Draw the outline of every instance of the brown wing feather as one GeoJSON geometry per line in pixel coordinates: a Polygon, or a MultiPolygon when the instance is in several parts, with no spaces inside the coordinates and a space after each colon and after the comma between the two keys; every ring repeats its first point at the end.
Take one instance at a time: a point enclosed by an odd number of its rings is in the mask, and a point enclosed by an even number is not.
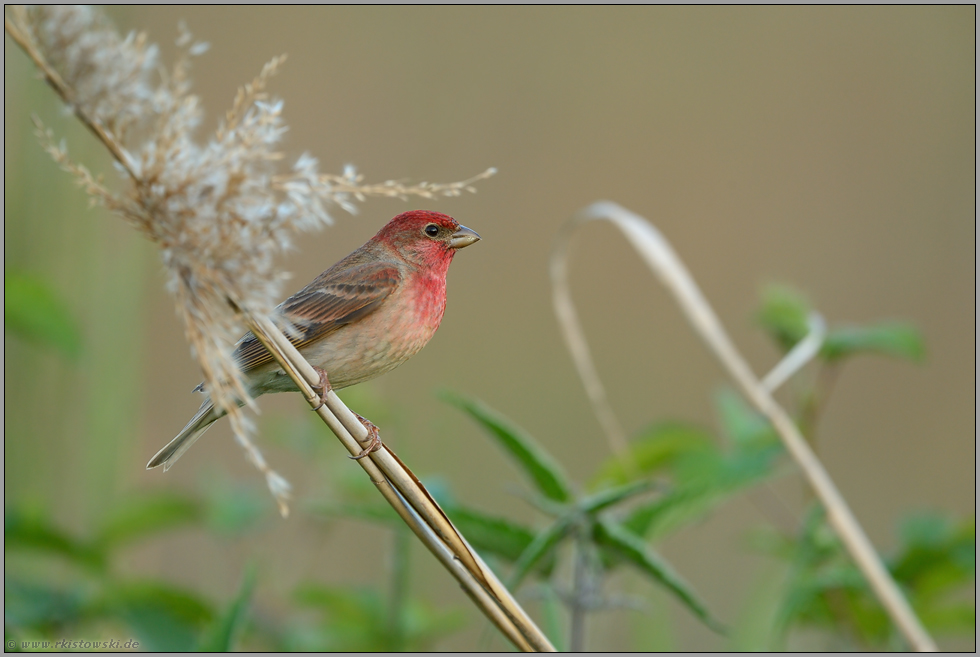
{"type": "MultiPolygon", "coordinates": [[[[296,326],[297,334],[288,337],[298,349],[346,325],[356,321],[376,310],[398,285],[401,275],[397,268],[381,263],[368,263],[325,273],[308,286],[282,303],[278,309],[296,326]]],[[[234,354],[243,372],[247,372],[273,360],[272,356],[252,334],[248,333],[241,341],[234,354]]]]}

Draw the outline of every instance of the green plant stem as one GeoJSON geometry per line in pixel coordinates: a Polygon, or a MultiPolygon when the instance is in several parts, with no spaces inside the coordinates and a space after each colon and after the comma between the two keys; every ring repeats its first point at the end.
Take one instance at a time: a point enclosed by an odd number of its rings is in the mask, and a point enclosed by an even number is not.
{"type": "Polygon", "coordinates": [[[817,426],[821,415],[826,407],[826,403],[837,381],[840,371],[840,365],[836,363],[822,363],[817,374],[817,379],[810,391],[804,395],[800,407],[798,421],[801,432],[816,454],[819,450],[816,439],[817,426]]]}
{"type": "Polygon", "coordinates": [[[391,650],[400,652],[409,649],[405,644],[405,605],[407,598],[410,572],[409,565],[410,535],[406,528],[399,526],[393,532],[392,540],[391,587],[389,613],[389,633],[391,650]]]}
{"type": "Polygon", "coordinates": [[[570,609],[569,652],[585,652],[585,632],[588,612],[593,608],[596,597],[597,581],[597,576],[593,569],[595,564],[588,532],[585,528],[580,528],[575,542],[574,555],[573,588],[567,603],[570,609]]]}

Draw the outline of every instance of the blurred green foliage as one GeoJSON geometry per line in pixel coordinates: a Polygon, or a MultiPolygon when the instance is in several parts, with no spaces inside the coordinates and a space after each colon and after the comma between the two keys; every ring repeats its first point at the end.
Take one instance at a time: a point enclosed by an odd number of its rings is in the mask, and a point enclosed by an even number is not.
{"type": "Polygon", "coordinates": [[[256,567],[246,570],[239,593],[223,603],[210,600],[199,592],[160,581],[129,578],[117,572],[118,551],[159,534],[190,528],[207,528],[210,532],[247,531],[250,523],[242,524],[240,510],[223,502],[224,495],[198,499],[170,493],[158,493],[128,500],[108,517],[91,537],[75,536],[40,514],[14,509],[5,510],[5,551],[8,566],[5,578],[5,639],[19,647],[25,642],[72,637],[128,636],[138,641],[140,649],[157,652],[190,651],[224,652],[249,647],[266,650],[331,651],[414,651],[430,649],[434,641],[462,626],[459,613],[440,613],[418,600],[403,597],[387,622],[377,611],[386,607],[383,593],[361,586],[343,587],[307,582],[293,594],[293,612],[298,617],[311,608],[318,616],[311,622],[260,623],[250,614],[251,599],[259,576],[256,567]]]}
{"type": "Polygon", "coordinates": [[[445,398],[479,423],[515,460],[535,486],[540,497],[535,500],[537,508],[553,519],[548,526],[534,534],[534,539],[513,561],[513,571],[508,581],[509,587],[516,588],[533,569],[546,558],[555,558],[564,541],[577,542],[581,549],[598,554],[609,567],[627,563],[667,588],[700,619],[715,630],[722,626],[712,615],[691,586],[679,576],[669,564],[643,541],[641,535],[624,526],[614,514],[619,507],[645,495],[657,487],[656,482],[644,478],[603,488],[590,494],[579,495],[573,494],[574,487],[557,463],[530,435],[478,401],[448,393],[445,398]]]}
{"type": "MultiPolygon", "coordinates": [[[[904,645],[866,581],[847,555],[840,541],[827,524],[822,509],[814,506],[796,536],[779,535],[770,531],[756,537],[757,545],[777,558],[786,560],[790,567],[785,594],[777,614],[770,648],[785,649],[786,635],[794,625],[818,628],[836,635],[839,650],[904,650],[904,645]]],[[[975,581],[975,518],[955,521],[939,513],[918,513],[907,518],[901,525],[898,548],[885,558],[886,565],[905,592],[924,624],[934,633],[972,635],[975,629],[975,601],[968,587],[975,581]]]]}
{"type": "Polygon", "coordinates": [[[134,580],[117,575],[113,567],[117,551],[133,542],[146,539],[157,533],[199,522],[202,516],[201,505],[186,497],[161,493],[128,501],[114,513],[110,513],[92,537],[78,537],[58,526],[42,513],[7,508],[4,519],[4,543],[8,566],[18,564],[24,567],[8,567],[5,576],[5,635],[17,643],[35,637],[49,638],[99,636],[106,627],[124,625],[146,650],[179,651],[194,649],[199,635],[220,618],[217,608],[196,594],[162,582],[134,580]],[[61,569],[44,561],[59,560],[61,569]]]}
{"type": "Polygon", "coordinates": [[[71,315],[65,303],[46,281],[38,277],[7,269],[4,275],[4,317],[5,329],[28,341],[43,343],[54,347],[63,354],[71,359],[76,359],[81,350],[81,340],[79,327],[71,315]]]}
{"type": "MultiPolygon", "coordinates": [[[[573,542],[580,553],[598,557],[587,562],[596,580],[622,565],[629,565],[656,582],[711,628],[722,628],[688,583],[655,552],[648,541],[661,539],[716,510],[739,494],[793,471],[780,440],[767,421],[731,389],[721,389],[714,400],[721,436],[690,422],[657,421],[633,437],[626,454],[601,462],[581,495],[559,465],[529,434],[479,401],[448,393],[443,398],[470,415],[520,468],[533,486],[531,502],[551,520],[520,553],[496,553],[512,565],[510,584],[516,586],[534,572],[556,591],[552,566],[534,569],[546,559],[557,561],[563,543],[573,542]]],[[[791,565],[769,629],[752,630],[768,639],[752,649],[786,648],[786,638],[794,628],[819,629],[829,636],[828,646],[844,649],[901,649],[905,646],[864,579],[815,505],[794,533],[783,528],[768,530],[767,553],[791,565]]],[[[886,563],[929,629],[937,633],[973,634],[975,626],[975,519],[954,521],[938,513],[923,513],[904,521],[900,547],[886,563]]],[[[816,369],[837,368],[853,356],[872,353],[919,362],[924,356],[923,338],[914,327],[898,321],[861,326],[831,325],[816,361],[816,369]]],[[[807,335],[813,310],[804,296],[784,285],[765,289],[756,320],[784,353],[807,335]]],[[[829,393],[828,379],[818,376],[795,400],[799,418],[811,440],[829,393]]],[[[576,604],[602,608],[575,590],[561,597],[574,622],[576,604]]],[[[532,528],[521,527],[522,536],[531,536],[532,528]]],[[[764,487],[759,493],[772,496],[772,490],[764,487]]]]}
{"type": "MultiPolygon", "coordinates": [[[[309,651],[424,651],[464,625],[460,611],[442,612],[410,594],[410,534],[367,479],[348,468],[327,478],[336,484],[305,510],[326,520],[356,519],[387,527],[393,559],[388,589],[306,582],[294,591],[286,621],[255,616],[251,606],[261,569],[247,568],[237,594],[222,602],[168,582],[132,578],[118,572],[119,552],[131,546],[192,527],[218,535],[245,534],[271,514],[271,503],[264,494],[211,476],[198,497],[165,492],[125,496],[115,502],[86,537],[68,530],[37,509],[13,506],[5,509],[5,639],[15,644],[68,636],[132,636],[150,651],[259,649],[309,651]]],[[[702,519],[740,494],[794,471],[772,427],[733,390],[721,389],[714,398],[719,432],[687,421],[657,420],[632,438],[626,454],[600,461],[585,486],[574,483],[559,462],[529,433],[478,400],[447,392],[442,397],[474,420],[522,472],[531,488],[526,499],[548,520],[538,528],[458,501],[443,479],[431,476],[425,483],[468,540],[514,588],[533,578],[543,625],[560,647],[583,648],[584,635],[575,631],[586,614],[618,604],[596,593],[610,572],[627,567],[648,579],[713,630],[726,631],[692,586],[651,545],[702,519]],[[571,556],[572,583],[562,583],[569,571],[559,565],[571,556]],[[571,629],[568,640],[555,635],[571,629]]],[[[739,645],[757,649],[785,649],[793,630],[808,628],[825,633],[829,649],[902,649],[905,645],[816,505],[794,529],[773,526],[754,532],[754,547],[787,567],[768,625],[749,630],[731,629],[739,645]]],[[[930,631],[970,636],[975,630],[975,518],[953,519],[941,513],[919,513],[902,522],[899,544],[885,561],[930,631]]],[[[84,348],[77,326],[51,287],[35,277],[6,272],[5,328],[23,338],[74,359],[84,348]]],[[[864,326],[832,326],[814,368],[835,368],[860,353],[919,360],[924,354],[922,338],[914,328],[899,322],[864,326]]],[[[784,286],[766,290],[756,319],[784,352],[807,334],[811,306],[801,295],[784,286]]],[[[289,421],[268,433],[308,457],[319,452],[322,428],[289,421]]],[[[824,380],[817,376],[795,405],[811,439],[828,392],[816,390],[824,380]]],[[[398,420],[365,389],[353,391],[358,407],[387,424],[398,420]]]]}
{"type": "MultiPolygon", "coordinates": [[[[924,342],[918,330],[907,322],[887,321],[864,326],[850,325],[830,326],[819,355],[825,362],[834,362],[850,356],[865,354],[877,354],[919,361],[925,356],[924,342]]],[[[804,337],[809,329],[809,317],[812,311],[810,304],[803,295],[788,286],[774,285],[763,290],[761,307],[756,316],[757,321],[783,350],[787,351],[804,337]]]]}

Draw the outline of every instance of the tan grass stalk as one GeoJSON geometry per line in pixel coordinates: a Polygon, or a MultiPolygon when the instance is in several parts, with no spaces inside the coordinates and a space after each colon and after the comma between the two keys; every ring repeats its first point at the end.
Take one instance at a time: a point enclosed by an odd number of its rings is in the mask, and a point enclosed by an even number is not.
{"type": "MultiPolygon", "coordinates": [[[[470,546],[417,478],[388,447],[384,446],[358,462],[388,502],[436,557],[460,583],[466,592],[495,625],[519,648],[524,651],[555,652],[553,646],[474,550],[470,546]]],[[[320,399],[311,386],[319,383],[319,375],[278,328],[266,316],[247,317],[249,327],[299,387],[306,400],[352,455],[357,455],[370,441],[368,430],[333,391],[327,392],[325,404],[320,405],[320,399]]]]}
{"type": "MultiPolygon", "coordinates": [[[[734,345],[685,266],[661,233],[645,219],[611,202],[597,202],[579,212],[558,234],[551,260],[554,305],[568,346],[600,421],[615,446],[622,439],[620,434],[609,434],[610,417],[614,417],[597,374],[568,289],[567,276],[568,245],[571,235],[578,226],[591,221],[609,221],[623,233],[661,283],[670,291],[693,328],[754,406],[768,418],[824,507],[831,524],[896,626],[912,647],[918,651],[936,651],[937,647],[886,568],[827,472],[790,417],[771,395],[771,389],[820,349],[816,337],[794,354],[789,365],[766,378],[769,385],[759,381],[734,345]]],[[[811,336],[822,333],[822,320],[811,321],[811,336]]]]}

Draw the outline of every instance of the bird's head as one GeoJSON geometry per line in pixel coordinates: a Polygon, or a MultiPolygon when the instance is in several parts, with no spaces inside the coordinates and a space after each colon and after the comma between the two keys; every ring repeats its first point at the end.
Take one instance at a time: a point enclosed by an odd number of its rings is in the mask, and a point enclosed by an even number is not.
{"type": "Polygon", "coordinates": [[[416,210],[403,213],[395,217],[379,231],[375,239],[392,247],[407,259],[417,263],[432,266],[444,263],[448,265],[456,251],[480,240],[480,236],[474,231],[461,225],[449,215],[423,210],[416,210]]]}

